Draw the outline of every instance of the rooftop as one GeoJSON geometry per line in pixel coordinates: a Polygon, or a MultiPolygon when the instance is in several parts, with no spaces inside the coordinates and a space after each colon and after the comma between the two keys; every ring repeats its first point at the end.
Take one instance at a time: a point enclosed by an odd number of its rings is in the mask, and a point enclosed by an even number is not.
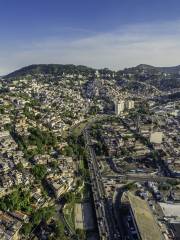
{"type": "Polygon", "coordinates": [[[128,192],[128,199],[130,203],[134,216],[137,225],[142,239],[149,240],[153,240],[157,239],[159,240],[163,239],[162,235],[159,228],[151,211],[146,201],[143,200],[138,197],[134,196],[132,193],[128,192]]]}
{"type": "Polygon", "coordinates": [[[163,203],[162,203],[159,203],[159,204],[161,207],[163,212],[166,217],[179,217],[180,219],[180,204],[163,203]]]}

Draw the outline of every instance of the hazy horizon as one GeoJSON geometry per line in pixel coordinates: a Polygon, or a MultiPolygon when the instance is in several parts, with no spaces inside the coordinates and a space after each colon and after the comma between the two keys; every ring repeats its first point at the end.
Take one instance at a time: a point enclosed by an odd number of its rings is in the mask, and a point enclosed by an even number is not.
{"type": "Polygon", "coordinates": [[[180,5],[179,1],[160,1],[143,2],[143,0],[135,1],[105,1],[99,0],[98,2],[94,0],[85,3],[81,0],[74,2],[72,0],[60,2],[56,0],[37,1],[33,0],[27,3],[21,0],[17,0],[15,4],[8,0],[1,2],[1,8],[0,25],[1,29],[0,50],[0,75],[6,74],[23,67],[33,64],[67,64],[84,65],[96,68],[102,68],[106,67],[115,70],[123,69],[126,67],[132,67],[141,64],[146,64],[156,66],[172,66],[180,64],[179,56],[180,54],[180,19],[179,15],[180,5]]]}
{"type": "MultiPolygon", "coordinates": [[[[125,70],[123,69],[128,68],[137,67],[137,66],[142,64],[146,65],[149,65],[155,67],[173,67],[180,66],[180,64],[178,65],[169,65],[165,66],[153,65],[142,63],[138,63],[140,64],[135,65],[122,68],[117,69],[109,68],[105,66],[106,67],[99,68],[91,66],[80,64],[79,65],[89,67],[89,68],[93,68],[98,70],[102,69],[107,68],[110,70],[114,71],[125,70]]],[[[33,65],[50,65],[57,64],[61,65],[61,64],[62,63],[39,63],[35,64],[31,64],[19,67],[19,68],[14,69],[11,71],[0,75],[2,77],[14,72],[23,68],[33,65]]],[[[78,66],[78,65],[78,64],[69,63],[66,63],[62,64],[63,65],[72,65],[70,64],[77,66],[78,66]]]]}

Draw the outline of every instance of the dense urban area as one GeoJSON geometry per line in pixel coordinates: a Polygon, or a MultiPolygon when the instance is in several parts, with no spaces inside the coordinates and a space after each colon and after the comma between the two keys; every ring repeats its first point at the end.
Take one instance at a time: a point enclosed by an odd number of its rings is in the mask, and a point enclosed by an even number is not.
{"type": "Polygon", "coordinates": [[[180,240],[180,108],[180,66],[165,68],[160,68],[142,64],[133,68],[129,68],[119,71],[112,71],[106,68],[98,70],[83,66],[65,65],[49,65],[32,65],[0,78],[0,239],[9,240],[23,239],[62,240],[169,240],[180,240]]]}

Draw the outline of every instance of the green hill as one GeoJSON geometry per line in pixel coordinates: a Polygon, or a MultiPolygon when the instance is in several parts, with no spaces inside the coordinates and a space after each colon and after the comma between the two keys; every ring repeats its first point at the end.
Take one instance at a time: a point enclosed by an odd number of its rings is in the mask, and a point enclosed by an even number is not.
{"type": "Polygon", "coordinates": [[[61,64],[38,64],[36,65],[31,65],[20,69],[7,75],[6,78],[14,78],[23,77],[29,75],[30,75],[49,74],[57,76],[57,75],[68,74],[78,74],[87,75],[95,72],[95,70],[91,68],[85,66],[81,66],[81,65],[76,66],[72,64],[63,65],[61,64]]]}

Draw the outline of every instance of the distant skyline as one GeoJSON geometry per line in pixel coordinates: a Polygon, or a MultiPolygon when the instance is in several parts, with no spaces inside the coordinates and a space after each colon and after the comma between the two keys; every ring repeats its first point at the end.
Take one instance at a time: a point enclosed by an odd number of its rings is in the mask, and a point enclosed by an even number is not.
{"type": "Polygon", "coordinates": [[[149,1],[143,0],[60,0],[33,0],[29,1],[19,0],[0,0],[0,7],[1,11],[0,18],[0,75],[6,74],[19,68],[32,64],[50,63],[86,65],[91,67],[100,68],[108,67],[115,70],[138,65],[142,63],[157,66],[171,66],[180,64],[180,0],[153,0],[149,1]]]}

